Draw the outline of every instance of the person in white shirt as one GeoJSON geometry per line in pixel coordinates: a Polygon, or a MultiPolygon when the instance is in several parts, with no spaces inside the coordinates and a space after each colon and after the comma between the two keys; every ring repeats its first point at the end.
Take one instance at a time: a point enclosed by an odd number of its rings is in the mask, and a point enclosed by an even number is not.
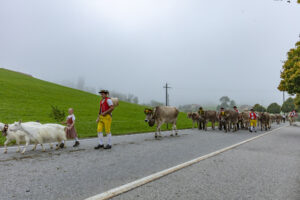
{"type": "Polygon", "coordinates": [[[113,109],[114,111],[114,106],[112,100],[108,97],[109,93],[109,91],[107,90],[102,90],[98,93],[100,93],[102,98],[100,102],[100,108],[98,117],[96,121],[98,124],[97,130],[98,134],[99,144],[94,148],[97,149],[103,148],[106,149],[110,149],[112,148],[111,139],[112,135],[111,133],[112,113],[113,109]],[[103,128],[108,138],[108,141],[106,146],[104,146],[103,141],[103,128]]]}
{"type": "MultiPolygon", "coordinates": [[[[65,122],[62,123],[67,125],[66,131],[66,135],[68,139],[75,139],[75,145],[74,143],[73,147],[76,147],[80,145],[78,138],[78,137],[75,127],[75,119],[76,119],[75,117],[73,108],[69,108],[68,113],[70,114],[67,117],[65,122]]],[[[62,144],[61,142],[60,146],[62,149],[64,146],[64,141],[62,141],[62,144]]]]}

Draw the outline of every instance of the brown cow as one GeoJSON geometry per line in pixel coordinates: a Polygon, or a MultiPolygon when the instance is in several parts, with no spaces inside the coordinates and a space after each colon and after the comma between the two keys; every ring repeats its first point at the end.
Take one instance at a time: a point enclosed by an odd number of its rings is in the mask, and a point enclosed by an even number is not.
{"type": "Polygon", "coordinates": [[[226,110],[225,113],[228,114],[228,121],[229,131],[232,127],[233,128],[233,132],[237,131],[238,129],[239,113],[233,110],[226,110]]]}
{"type": "Polygon", "coordinates": [[[217,112],[215,111],[207,110],[209,111],[204,111],[203,114],[202,113],[199,117],[199,120],[203,121],[204,126],[203,128],[206,132],[207,130],[207,123],[210,122],[212,123],[212,129],[215,130],[215,122],[218,121],[217,114],[217,112]]]}
{"type": "Polygon", "coordinates": [[[191,118],[193,122],[193,127],[191,128],[194,128],[195,122],[198,128],[199,123],[198,125],[199,121],[199,114],[195,112],[191,112],[193,113],[189,112],[188,111],[187,116],[190,120],[191,118]]]}
{"type": "Polygon", "coordinates": [[[276,122],[276,116],[273,114],[268,114],[270,115],[270,119],[271,123],[272,123],[276,122]]]}
{"type": "Polygon", "coordinates": [[[219,126],[219,130],[225,129],[224,130],[225,132],[229,131],[229,113],[225,110],[222,115],[222,112],[219,112],[218,114],[219,126]]]}
{"type": "Polygon", "coordinates": [[[279,122],[281,122],[283,117],[282,116],[281,114],[275,114],[276,119],[276,123],[279,124],[281,123],[279,122]]]}
{"type": "Polygon", "coordinates": [[[261,132],[264,128],[267,132],[268,129],[271,129],[271,115],[269,113],[265,112],[261,112],[260,115],[259,122],[260,120],[261,128],[261,132]]]}
{"type": "Polygon", "coordinates": [[[146,122],[148,122],[149,126],[153,127],[155,123],[157,124],[157,128],[155,134],[155,138],[157,138],[157,131],[159,134],[160,137],[161,135],[161,126],[165,123],[171,123],[172,125],[172,133],[171,135],[172,137],[174,132],[176,136],[178,134],[176,126],[177,119],[179,112],[179,111],[176,107],[164,106],[158,106],[153,109],[145,109],[144,112],[146,115],[145,123],[146,122]]]}
{"type": "Polygon", "coordinates": [[[250,125],[250,120],[249,116],[250,112],[248,111],[242,111],[244,112],[240,113],[241,115],[241,119],[242,127],[246,129],[248,129],[250,125]]]}

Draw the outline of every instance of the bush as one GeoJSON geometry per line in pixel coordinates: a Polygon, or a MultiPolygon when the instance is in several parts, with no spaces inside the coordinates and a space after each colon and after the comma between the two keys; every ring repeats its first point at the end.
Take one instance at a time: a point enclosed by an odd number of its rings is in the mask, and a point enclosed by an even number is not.
{"type": "Polygon", "coordinates": [[[61,122],[65,120],[66,114],[64,110],[61,110],[56,106],[51,105],[52,110],[50,114],[50,117],[57,121],[57,122],[61,122]]]}

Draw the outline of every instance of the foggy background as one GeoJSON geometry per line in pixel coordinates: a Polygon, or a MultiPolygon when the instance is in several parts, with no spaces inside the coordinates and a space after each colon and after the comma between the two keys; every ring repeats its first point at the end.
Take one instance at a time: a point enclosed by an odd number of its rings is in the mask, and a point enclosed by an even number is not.
{"type": "Polygon", "coordinates": [[[260,104],[267,105],[273,102],[282,103],[282,93],[277,90],[280,79],[280,71],[287,52],[299,40],[300,28],[300,5],[294,1],[252,0],[219,0],[215,1],[193,0],[66,0],[49,0],[45,1],[35,0],[0,0],[0,67],[27,73],[41,79],[83,89],[94,92],[102,88],[138,97],[140,103],[147,103],[153,100],[165,102],[164,84],[168,82],[172,88],[169,93],[170,105],[193,104],[217,104],[220,97],[226,95],[235,100],[237,104],[260,104]]]}

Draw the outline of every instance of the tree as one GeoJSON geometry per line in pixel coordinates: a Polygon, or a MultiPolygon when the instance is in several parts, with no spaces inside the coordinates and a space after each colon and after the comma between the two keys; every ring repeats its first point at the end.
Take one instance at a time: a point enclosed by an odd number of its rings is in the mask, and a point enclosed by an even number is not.
{"type": "Polygon", "coordinates": [[[300,104],[300,41],[296,43],[295,48],[290,49],[288,53],[287,54],[287,60],[284,62],[283,69],[280,76],[282,80],[281,80],[279,85],[278,88],[280,91],[286,91],[290,94],[294,95],[295,94],[297,95],[295,99],[295,103],[298,107],[300,104]]]}
{"type": "Polygon", "coordinates": [[[290,97],[290,98],[287,99],[283,104],[281,108],[281,111],[285,113],[288,113],[295,109],[295,106],[294,99],[290,97]]]}
{"type": "Polygon", "coordinates": [[[236,104],[234,100],[231,100],[230,102],[230,106],[232,109],[235,105],[236,107],[236,104]]]}
{"type": "Polygon", "coordinates": [[[223,96],[218,100],[220,101],[220,105],[217,106],[217,110],[218,110],[222,107],[225,109],[232,109],[234,105],[235,106],[236,106],[236,102],[233,100],[232,100],[227,96],[223,96]]]}
{"type": "Polygon", "coordinates": [[[224,109],[228,109],[229,107],[230,98],[228,96],[224,96],[219,99],[220,103],[221,104],[217,106],[218,111],[222,106],[224,109]]]}
{"type": "Polygon", "coordinates": [[[266,108],[259,104],[255,104],[253,107],[254,111],[259,112],[265,112],[268,110],[266,108]]]}
{"type": "Polygon", "coordinates": [[[230,98],[228,96],[224,96],[222,97],[218,100],[222,103],[226,103],[230,102],[230,98]]]}
{"type": "Polygon", "coordinates": [[[276,103],[271,103],[267,108],[267,112],[275,114],[276,113],[280,113],[281,109],[280,105],[279,105],[276,103]]]}

